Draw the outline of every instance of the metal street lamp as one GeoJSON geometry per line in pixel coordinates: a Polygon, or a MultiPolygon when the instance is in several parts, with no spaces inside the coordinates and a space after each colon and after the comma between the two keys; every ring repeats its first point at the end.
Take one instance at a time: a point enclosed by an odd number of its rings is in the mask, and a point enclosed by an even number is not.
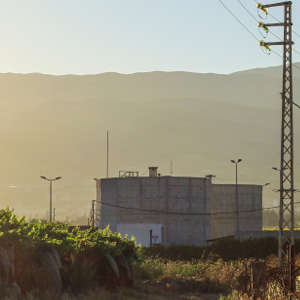
{"type": "MultiPolygon", "coordinates": [[[[282,168],[272,167],[272,169],[278,172],[279,172],[280,176],[280,181],[281,183],[281,179],[283,172],[283,170],[286,168],[280,169],[282,168]]],[[[280,191],[280,190],[281,189],[277,190],[280,191]]]]}
{"type": "Polygon", "coordinates": [[[50,182],[50,208],[49,217],[49,221],[52,222],[52,182],[58,180],[62,178],[62,177],[59,176],[51,179],[52,178],[48,178],[44,176],[40,176],[40,178],[50,182]]]}
{"type": "Polygon", "coordinates": [[[239,220],[239,207],[238,190],[238,164],[243,160],[239,158],[237,161],[233,160],[230,161],[234,164],[235,164],[236,174],[236,181],[235,192],[236,210],[236,230],[238,238],[239,238],[240,227],[239,220]]]}

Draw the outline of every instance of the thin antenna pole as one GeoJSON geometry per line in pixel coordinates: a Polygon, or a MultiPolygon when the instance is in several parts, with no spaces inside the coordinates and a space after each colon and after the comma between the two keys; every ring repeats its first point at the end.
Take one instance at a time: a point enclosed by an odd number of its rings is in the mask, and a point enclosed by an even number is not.
{"type": "Polygon", "coordinates": [[[171,160],[170,163],[170,174],[172,177],[173,173],[173,160],[171,160]]]}
{"type": "Polygon", "coordinates": [[[52,209],[52,182],[54,181],[50,180],[50,202],[49,217],[49,221],[52,222],[52,212],[53,214],[52,209]]]}
{"type": "Polygon", "coordinates": [[[106,176],[108,179],[109,175],[109,132],[107,129],[107,165],[106,176]]]}

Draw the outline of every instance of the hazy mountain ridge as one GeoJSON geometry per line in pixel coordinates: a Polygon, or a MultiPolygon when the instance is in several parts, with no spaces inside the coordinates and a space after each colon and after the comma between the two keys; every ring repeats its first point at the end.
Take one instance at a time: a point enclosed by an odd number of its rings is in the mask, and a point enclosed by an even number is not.
{"type": "MultiPolygon", "coordinates": [[[[271,167],[279,163],[280,93],[281,89],[280,67],[261,70],[249,70],[228,75],[190,73],[186,72],[155,72],[128,74],[108,73],[92,75],[67,75],[57,76],[41,74],[0,74],[0,95],[1,99],[0,122],[1,155],[2,165],[0,193],[3,205],[9,204],[16,208],[18,213],[34,214],[39,211],[44,216],[48,206],[48,186],[38,176],[64,176],[60,182],[55,183],[54,192],[54,203],[58,218],[72,213],[81,214],[89,209],[91,200],[95,198],[95,184],[91,178],[105,176],[106,130],[111,129],[111,174],[117,176],[119,169],[134,169],[145,173],[148,165],[156,164],[161,167],[162,174],[169,174],[169,160],[174,160],[175,175],[200,176],[210,173],[216,173],[218,182],[233,182],[234,173],[229,160],[238,156],[244,157],[240,170],[241,181],[262,184],[268,181],[278,182],[277,174],[272,172],[271,167]],[[17,188],[6,188],[10,184],[15,184],[17,188]]],[[[297,135],[299,126],[297,122],[299,111],[295,110],[295,130],[297,135]]],[[[297,83],[299,76],[295,75],[295,95],[299,94],[297,83]]],[[[268,200],[278,197],[271,192],[267,192],[268,200]]],[[[299,143],[296,135],[296,152],[299,143]]]]}

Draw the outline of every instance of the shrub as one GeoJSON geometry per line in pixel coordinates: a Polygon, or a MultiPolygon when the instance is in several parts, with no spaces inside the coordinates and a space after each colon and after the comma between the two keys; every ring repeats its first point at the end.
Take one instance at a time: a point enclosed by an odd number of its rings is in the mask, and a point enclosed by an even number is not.
{"type": "Polygon", "coordinates": [[[122,255],[129,258],[137,258],[137,248],[134,240],[129,240],[127,236],[123,238],[120,234],[111,232],[108,228],[102,230],[98,230],[91,227],[86,230],[81,230],[77,226],[69,233],[69,225],[61,223],[49,223],[42,221],[34,221],[26,222],[25,217],[18,218],[11,209],[2,209],[0,212],[0,240],[2,245],[8,244],[13,242],[15,244],[21,244],[23,248],[28,248],[37,247],[41,248],[54,247],[58,250],[61,256],[83,252],[89,249],[96,249],[98,253],[103,255],[108,254],[115,256],[122,255]]]}
{"type": "MultiPolygon", "coordinates": [[[[274,254],[276,255],[278,251],[278,241],[274,238],[251,239],[240,241],[233,238],[229,238],[223,240],[217,241],[211,245],[205,247],[184,245],[161,245],[142,249],[142,255],[145,257],[158,257],[162,259],[177,261],[178,260],[190,261],[200,259],[216,260],[220,258],[227,261],[232,260],[250,258],[250,257],[260,259],[268,256],[274,254]]],[[[300,252],[300,240],[296,240],[296,251],[300,252]]]]}
{"type": "Polygon", "coordinates": [[[14,246],[16,257],[16,278],[14,278],[21,287],[23,292],[32,291],[35,287],[35,283],[33,274],[38,271],[41,254],[46,250],[52,248],[56,249],[62,261],[61,275],[64,286],[75,292],[80,292],[87,288],[91,288],[96,284],[121,284],[123,273],[119,276],[115,276],[115,272],[119,272],[117,262],[117,258],[122,257],[126,266],[138,258],[139,249],[136,245],[134,240],[127,237],[123,238],[120,234],[111,232],[108,228],[100,230],[91,227],[86,230],[80,230],[78,226],[71,230],[68,224],[40,221],[33,221],[27,222],[24,217],[19,218],[9,209],[2,210],[0,212],[0,241],[1,247],[7,247],[14,246]]]}

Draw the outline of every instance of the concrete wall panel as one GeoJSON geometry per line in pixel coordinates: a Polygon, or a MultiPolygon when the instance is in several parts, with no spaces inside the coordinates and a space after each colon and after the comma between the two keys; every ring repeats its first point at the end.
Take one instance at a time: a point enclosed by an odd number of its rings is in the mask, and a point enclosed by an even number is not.
{"type": "MultiPolygon", "coordinates": [[[[236,234],[236,213],[231,213],[236,211],[235,198],[235,185],[212,184],[206,178],[194,178],[165,176],[161,177],[110,178],[102,180],[98,189],[97,200],[122,207],[137,208],[142,210],[118,208],[102,205],[96,206],[101,210],[97,219],[103,229],[109,223],[112,230],[117,230],[117,224],[161,224],[163,228],[163,241],[168,244],[187,244],[204,245],[208,240],[236,234]],[[225,212],[225,214],[214,214],[218,212],[225,212]]],[[[238,185],[240,210],[255,210],[261,208],[262,200],[262,186],[248,185],[238,185]]],[[[240,229],[250,231],[262,229],[262,214],[260,210],[246,213],[240,213],[240,229]]]]}

